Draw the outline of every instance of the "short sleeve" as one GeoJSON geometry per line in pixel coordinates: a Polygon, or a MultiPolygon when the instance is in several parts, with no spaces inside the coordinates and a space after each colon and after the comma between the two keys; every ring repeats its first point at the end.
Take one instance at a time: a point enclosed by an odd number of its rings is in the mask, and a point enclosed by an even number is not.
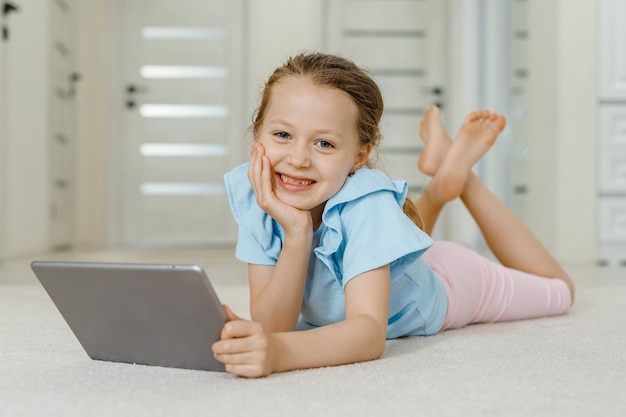
{"type": "Polygon", "coordinates": [[[276,265],[279,256],[274,256],[272,251],[265,250],[259,241],[244,228],[240,226],[238,232],[238,238],[235,251],[236,258],[246,263],[264,265],[276,265]]]}
{"type": "Polygon", "coordinates": [[[245,262],[255,264],[272,265],[276,264],[282,248],[283,232],[279,225],[257,205],[253,190],[247,177],[248,163],[244,163],[225,175],[224,179],[230,206],[234,217],[238,225],[238,239],[236,247],[236,257],[245,262]]]}
{"type": "Polygon", "coordinates": [[[430,237],[416,226],[404,213],[393,193],[386,190],[382,190],[363,197],[346,205],[341,212],[342,223],[345,236],[345,248],[342,260],[342,285],[345,286],[349,280],[360,274],[390,263],[395,270],[393,275],[397,276],[398,268],[405,260],[418,258],[433,242],[430,237]]]}

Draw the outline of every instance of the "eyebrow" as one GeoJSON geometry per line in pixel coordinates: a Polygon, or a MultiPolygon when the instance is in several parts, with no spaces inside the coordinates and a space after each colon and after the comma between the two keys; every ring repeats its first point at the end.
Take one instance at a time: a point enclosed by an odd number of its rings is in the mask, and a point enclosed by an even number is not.
{"type": "MultiPolygon", "coordinates": [[[[332,129],[322,129],[314,131],[317,134],[331,134],[341,137],[339,138],[343,138],[343,135],[338,131],[336,131],[332,129]]],[[[271,124],[280,124],[290,128],[294,128],[292,124],[284,120],[280,119],[276,119],[268,121],[271,124]]]]}

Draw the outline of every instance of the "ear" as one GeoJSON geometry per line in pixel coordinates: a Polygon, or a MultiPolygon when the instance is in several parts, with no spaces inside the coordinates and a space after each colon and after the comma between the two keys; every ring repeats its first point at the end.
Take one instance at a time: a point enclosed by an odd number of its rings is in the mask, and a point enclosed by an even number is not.
{"type": "Polygon", "coordinates": [[[353,166],[352,173],[353,173],[357,170],[365,165],[368,159],[372,149],[372,144],[369,144],[361,146],[356,156],[354,165],[353,166]]]}

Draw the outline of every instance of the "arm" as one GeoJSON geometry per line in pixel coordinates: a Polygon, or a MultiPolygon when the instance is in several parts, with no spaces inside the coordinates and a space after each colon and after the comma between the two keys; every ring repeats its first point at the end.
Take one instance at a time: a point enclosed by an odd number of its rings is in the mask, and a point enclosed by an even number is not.
{"type": "Polygon", "coordinates": [[[251,377],[264,376],[271,373],[298,369],[346,364],[376,359],[384,352],[388,317],[390,286],[390,271],[389,264],[379,268],[362,274],[352,279],[346,286],[346,320],[319,328],[300,332],[266,333],[258,323],[241,320],[229,313],[234,320],[224,326],[221,339],[212,346],[217,359],[225,363],[227,371],[240,375],[251,377]]]}
{"type": "Polygon", "coordinates": [[[275,266],[261,265],[249,265],[248,271],[250,288],[250,308],[252,319],[260,323],[266,331],[274,332],[294,330],[302,303],[313,236],[313,227],[310,213],[285,204],[277,198],[273,190],[271,165],[262,145],[258,144],[252,148],[248,176],[259,206],[282,226],[285,234],[282,250],[275,266]]]}
{"type": "Polygon", "coordinates": [[[295,328],[301,307],[306,280],[306,275],[311,251],[312,237],[303,234],[293,239],[286,239],[276,266],[249,264],[248,270],[250,297],[250,311],[252,320],[259,322],[267,332],[291,331],[295,328]]]}

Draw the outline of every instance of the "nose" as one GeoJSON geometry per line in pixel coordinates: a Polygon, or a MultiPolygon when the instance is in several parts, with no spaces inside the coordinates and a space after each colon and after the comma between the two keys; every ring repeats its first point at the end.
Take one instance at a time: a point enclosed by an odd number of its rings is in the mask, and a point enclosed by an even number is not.
{"type": "Polygon", "coordinates": [[[287,162],[292,166],[298,168],[306,168],[310,166],[310,160],[309,149],[306,143],[299,142],[301,143],[296,142],[290,147],[289,152],[287,158],[287,162]]]}

